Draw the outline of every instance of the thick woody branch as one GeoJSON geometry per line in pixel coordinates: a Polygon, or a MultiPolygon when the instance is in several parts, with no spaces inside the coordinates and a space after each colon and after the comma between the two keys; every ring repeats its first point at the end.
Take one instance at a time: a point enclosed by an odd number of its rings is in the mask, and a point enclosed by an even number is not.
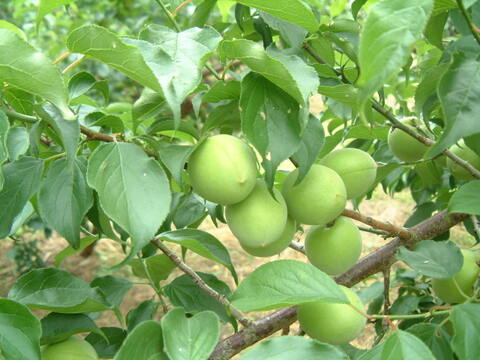
{"type": "Polygon", "coordinates": [[[409,239],[413,236],[412,232],[402,227],[396,226],[390,223],[386,223],[372,218],[368,216],[363,215],[360,213],[353,210],[345,209],[342,213],[343,216],[348,217],[361,222],[368,225],[373,228],[383,231],[403,239],[409,239]]]}
{"type": "Polygon", "coordinates": [[[161,250],[164,254],[168,256],[173,263],[188,276],[194,281],[197,286],[205,292],[205,293],[213,298],[222,305],[226,307],[230,312],[243,326],[247,327],[253,325],[252,321],[245,316],[241,311],[237,309],[227,300],[225,296],[219,293],[202,280],[200,276],[192,269],[187,265],[173,252],[160,240],[152,240],[151,243],[161,250]]]}
{"type": "MultiPolygon", "coordinates": [[[[466,219],[469,215],[456,213],[450,214],[445,210],[424,221],[409,230],[414,234],[408,239],[404,239],[396,238],[384,246],[373,252],[362,259],[351,269],[335,278],[337,283],[350,287],[369,276],[387,269],[396,261],[395,254],[398,248],[403,245],[408,247],[412,247],[418,242],[422,240],[430,239],[446,231],[458,223],[466,219]]],[[[296,321],[296,307],[289,307],[275,312],[263,319],[256,321],[252,325],[225,339],[220,342],[211,356],[209,360],[227,360],[244,349],[250,346],[290,324],[296,321]]]]}

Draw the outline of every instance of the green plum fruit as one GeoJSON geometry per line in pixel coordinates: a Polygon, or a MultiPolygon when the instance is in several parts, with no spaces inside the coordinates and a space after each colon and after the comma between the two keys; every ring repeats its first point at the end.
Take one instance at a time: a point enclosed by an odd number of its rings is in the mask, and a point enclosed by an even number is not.
{"type": "Polygon", "coordinates": [[[347,192],[347,199],[353,199],[363,195],[368,191],[375,181],[377,170],[377,166],[375,161],[367,152],[354,148],[345,148],[343,149],[335,150],[327,155],[321,160],[321,164],[330,168],[339,174],[345,185],[347,192]]]}
{"type": "Polygon", "coordinates": [[[462,249],[464,260],[461,270],[452,278],[446,279],[432,279],[432,287],[435,294],[443,301],[450,304],[461,303],[467,300],[467,299],[462,293],[469,297],[473,295],[473,288],[479,274],[480,268],[477,264],[475,254],[470,250],[462,249]],[[460,287],[461,291],[458,291],[460,287]]]}
{"type": "Polygon", "coordinates": [[[70,338],[61,342],[56,343],[45,346],[42,351],[42,360],[97,360],[98,358],[97,354],[95,350],[91,344],[84,340],[77,337],[70,337],[70,338]]]}
{"type": "MultiPolygon", "coordinates": [[[[480,170],[480,157],[472,150],[468,147],[462,141],[457,145],[453,145],[450,149],[450,151],[459,157],[467,161],[471,165],[478,170],[480,170]]],[[[466,169],[455,162],[449,158],[447,158],[447,166],[450,171],[454,177],[463,180],[470,180],[474,178],[466,169]]]]}
{"type": "Polygon", "coordinates": [[[344,209],[346,204],[346,189],[342,179],[334,170],[322,165],[314,164],[306,175],[299,184],[295,184],[298,176],[298,169],[291,172],[284,181],[282,192],[285,198],[288,208],[289,215],[295,219],[298,223],[312,225],[324,225],[338,217],[344,209]]]}
{"type": "Polygon", "coordinates": [[[342,273],[349,269],[356,263],[360,256],[362,248],[362,241],[360,232],[357,226],[349,218],[343,217],[338,217],[332,227],[320,226],[312,227],[307,234],[305,242],[305,251],[310,263],[326,273],[330,275],[337,275],[342,273]]]}
{"type": "Polygon", "coordinates": [[[207,200],[219,204],[226,205],[238,203],[246,198],[255,186],[257,172],[255,155],[251,149],[241,140],[231,135],[217,135],[208,138],[201,143],[195,150],[190,157],[188,163],[188,172],[190,176],[190,180],[194,191],[207,200]]]}
{"type": "Polygon", "coordinates": [[[243,249],[248,253],[254,256],[261,257],[268,257],[276,255],[280,253],[289,246],[295,234],[296,230],[296,223],[292,218],[288,217],[285,227],[281,235],[273,242],[268,245],[261,247],[250,247],[245,245],[240,242],[243,249]]]}
{"type": "MultiPolygon", "coordinates": [[[[298,317],[300,325],[307,335],[319,341],[335,345],[341,345],[349,343],[359,335],[365,326],[366,322],[366,318],[353,309],[349,304],[343,304],[319,302],[303,303],[298,306],[298,317]]],[[[341,287],[351,304],[363,311],[364,306],[357,294],[345,287],[341,287]]]]}
{"type": "MultiPolygon", "coordinates": [[[[406,162],[412,162],[420,160],[424,155],[428,149],[428,147],[411,136],[402,130],[397,128],[392,128],[389,133],[388,138],[388,145],[391,152],[399,159],[406,162]]],[[[403,121],[404,124],[413,129],[409,121],[403,121]]]]}
{"type": "Polygon", "coordinates": [[[277,189],[273,189],[274,199],[263,180],[257,180],[253,189],[246,199],[238,203],[231,205],[227,205],[225,209],[225,217],[232,232],[237,238],[242,246],[257,248],[269,245],[277,240],[282,234],[285,228],[287,217],[287,207],[282,195],[277,189]]]}

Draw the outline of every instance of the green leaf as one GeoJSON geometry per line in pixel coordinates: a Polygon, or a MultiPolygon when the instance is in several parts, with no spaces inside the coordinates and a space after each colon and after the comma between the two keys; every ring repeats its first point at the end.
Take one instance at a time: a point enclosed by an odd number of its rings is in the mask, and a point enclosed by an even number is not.
{"type": "Polygon", "coordinates": [[[131,260],[130,264],[133,274],[138,277],[149,279],[149,277],[157,284],[161,281],[167,279],[170,274],[176,266],[166,255],[162,254],[159,254],[145,258],[131,260]]]}
{"type": "Polygon", "coordinates": [[[161,161],[172,175],[177,184],[181,185],[183,184],[182,175],[187,159],[194,149],[194,147],[186,145],[169,144],[158,142],[157,152],[159,156],[161,161]]]}
{"type": "Polygon", "coordinates": [[[87,72],[80,72],[71,77],[68,83],[68,88],[70,99],[74,99],[90,91],[95,89],[99,91],[102,95],[106,103],[109,101],[109,92],[108,83],[105,81],[97,81],[94,76],[87,72]]]}
{"type": "Polygon", "coordinates": [[[123,298],[126,294],[133,286],[132,282],[126,279],[109,275],[106,276],[98,277],[93,280],[90,285],[93,288],[99,288],[104,296],[107,302],[111,305],[115,307],[119,307],[122,302],[123,298]]]}
{"type": "Polygon", "coordinates": [[[472,360],[480,358],[480,348],[478,345],[478,338],[480,334],[480,319],[479,315],[480,308],[480,304],[460,304],[462,305],[454,306],[451,315],[451,320],[453,324],[454,332],[455,333],[452,340],[452,347],[455,353],[460,358],[458,359],[472,360]]]}
{"type": "Polygon", "coordinates": [[[306,4],[299,0],[277,0],[273,4],[271,0],[238,0],[237,2],[241,4],[255,8],[275,16],[281,19],[304,28],[313,33],[318,30],[319,24],[314,14],[306,4]]]}
{"type": "Polygon", "coordinates": [[[449,65],[448,63],[443,63],[433,68],[424,76],[422,80],[419,84],[415,91],[415,109],[418,117],[422,111],[424,106],[427,102],[431,96],[436,96],[436,92],[437,86],[441,78],[447,69],[449,65]]]}
{"type": "Polygon", "coordinates": [[[238,81],[228,81],[226,82],[222,81],[218,81],[203,95],[202,100],[204,102],[211,102],[215,103],[224,100],[235,100],[240,98],[241,83],[238,81]]]}
{"type": "Polygon", "coordinates": [[[126,320],[127,327],[129,332],[130,332],[138,325],[143,322],[148,320],[152,320],[155,315],[157,308],[157,306],[152,299],[145,301],[141,303],[135,308],[131,310],[127,313],[126,320]]]}
{"type": "Polygon", "coordinates": [[[398,259],[403,261],[415,270],[429,277],[442,279],[451,278],[460,271],[463,263],[463,257],[460,250],[455,243],[450,241],[446,242],[438,242],[431,240],[426,240],[417,244],[413,252],[403,247],[399,248],[397,255],[398,259]]]}
{"type": "Polygon", "coordinates": [[[40,0],[38,8],[37,19],[37,27],[38,27],[43,17],[57,8],[68,4],[76,0],[40,0]]]}
{"type": "Polygon", "coordinates": [[[434,8],[432,16],[433,15],[434,16],[444,12],[447,12],[452,9],[456,9],[457,7],[455,0],[435,0],[434,3],[434,8]]]}
{"type": "Polygon", "coordinates": [[[359,54],[360,76],[357,84],[361,89],[358,103],[362,105],[388,80],[406,63],[412,47],[415,42],[421,35],[426,25],[433,7],[433,0],[382,0],[370,8],[366,21],[360,36],[359,54]]]}
{"type": "Polygon", "coordinates": [[[78,248],[74,248],[70,245],[69,245],[55,256],[55,264],[54,262],[55,267],[59,267],[65,258],[69,257],[81,252],[83,250],[92,244],[100,238],[97,236],[89,236],[80,239],[80,243],[78,248]]]}
{"type": "Polygon", "coordinates": [[[126,331],[120,328],[116,327],[103,327],[99,329],[102,332],[103,336],[97,333],[93,332],[88,335],[85,339],[87,341],[94,347],[98,355],[102,359],[108,359],[113,358],[118,351],[127,335],[126,331]]]}
{"type": "Polygon", "coordinates": [[[41,329],[40,322],[36,316],[32,314],[28,308],[14,301],[6,299],[0,299],[0,353],[5,359],[26,360],[40,360],[40,346],[39,342],[41,335],[41,329]]]}
{"type": "Polygon", "coordinates": [[[0,239],[9,235],[16,216],[22,212],[28,201],[37,191],[40,184],[41,176],[43,169],[43,161],[29,157],[24,157],[19,160],[7,164],[3,166],[3,173],[5,180],[3,188],[0,194],[0,239]]]}
{"type": "Polygon", "coordinates": [[[171,197],[169,184],[162,168],[154,159],[150,158],[136,145],[124,143],[111,143],[100,145],[91,156],[88,163],[87,178],[88,184],[98,192],[100,203],[106,214],[129,234],[133,240],[132,256],[151,240],[162,223],[169,211],[171,197]]]}
{"type": "Polygon", "coordinates": [[[18,160],[20,156],[26,153],[29,147],[29,135],[27,129],[23,127],[13,127],[8,130],[6,141],[6,145],[8,153],[9,160],[12,161],[18,160]]]}
{"type": "Polygon", "coordinates": [[[30,307],[64,313],[98,312],[108,309],[94,289],[93,289],[84,281],[76,277],[65,271],[53,268],[45,268],[33,270],[17,279],[8,294],[8,298],[26,305],[30,307]]]}
{"type": "Polygon", "coordinates": [[[73,114],[68,107],[67,92],[63,80],[59,71],[51,62],[48,58],[19,36],[15,32],[4,29],[0,29],[0,80],[8,83],[17,88],[44,98],[59,108],[68,119],[73,119],[73,114]]]}
{"type": "Polygon", "coordinates": [[[2,190],[4,183],[4,178],[3,171],[1,167],[4,162],[8,159],[8,150],[6,142],[7,140],[10,124],[7,117],[5,113],[0,109],[0,191],[2,190]]]}
{"type": "Polygon", "coordinates": [[[27,202],[27,203],[21,211],[15,218],[13,222],[9,233],[8,236],[15,234],[30,216],[34,213],[34,209],[31,202],[27,202]]]}
{"type": "Polygon", "coordinates": [[[295,48],[299,48],[302,44],[308,32],[303,28],[289,22],[280,19],[276,17],[266,13],[261,13],[262,19],[272,28],[280,32],[281,36],[290,47],[295,48]]]}
{"type": "Polygon", "coordinates": [[[455,59],[441,79],[438,85],[438,95],[443,110],[445,126],[441,137],[429,151],[429,156],[433,157],[441,153],[441,151],[453,144],[462,138],[479,132],[477,115],[480,111],[480,104],[478,100],[480,97],[480,59],[468,58],[460,54],[453,57],[455,59]]]}
{"type": "Polygon", "coordinates": [[[220,336],[220,329],[218,316],[214,312],[206,311],[198,313],[192,317],[187,318],[183,308],[174,308],[161,318],[161,322],[166,353],[171,359],[180,360],[206,360],[215,348],[220,336]]]}
{"type": "MultiPolygon", "coordinates": [[[[226,323],[230,321],[234,321],[227,313],[226,309],[214,299],[208,295],[196,285],[190,277],[186,275],[182,275],[171,282],[171,283],[164,287],[165,294],[173,305],[179,307],[183,307],[188,313],[195,313],[207,310],[214,311],[219,317],[222,322],[226,323]]],[[[229,297],[231,293],[230,289],[227,284],[220,280],[212,274],[208,274],[199,272],[197,274],[212,288],[226,297],[229,297]]]]}
{"type": "Polygon", "coordinates": [[[172,242],[180,245],[185,248],[190,250],[202,256],[225,266],[230,271],[236,283],[239,281],[233,265],[227,248],[214,236],[204,231],[196,229],[180,229],[161,233],[157,238],[163,241],[172,242]]]}
{"type": "Polygon", "coordinates": [[[350,84],[341,84],[343,85],[329,86],[319,86],[317,92],[327,97],[337,101],[350,107],[353,109],[357,109],[358,101],[358,90],[350,84]]]}
{"type": "Polygon", "coordinates": [[[240,103],[241,107],[242,129],[248,139],[262,155],[266,181],[269,186],[273,186],[275,172],[280,163],[295,153],[301,142],[300,108],[295,100],[265,78],[255,73],[250,73],[242,79],[242,91],[240,103]]]}
{"type": "Polygon", "coordinates": [[[0,20],[0,29],[6,29],[14,32],[20,37],[24,40],[27,41],[27,38],[24,32],[19,28],[13,24],[5,20],[0,20]]]}
{"type": "Polygon", "coordinates": [[[116,354],[113,360],[127,360],[138,359],[161,360],[168,360],[168,358],[163,351],[164,346],[162,336],[162,328],[160,323],[150,320],[142,323],[135,327],[131,333],[129,334],[116,354]]]}
{"type": "Polygon", "coordinates": [[[448,18],[448,13],[445,12],[431,17],[426,27],[425,32],[425,36],[430,43],[440,49],[443,49],[443,34],[445,25],[448,18]]]}
{"type": "Polygon", "coordinates": [[[430,323],[418,323],[408,328],[406,331],[414,335],[423,341],[432,352],[437,360],[451,360],[453,357],[452,350],[450,346],[450,337],[443,328],[438,325],[430,323]]]}
{"type": "Polygon", "coordinates": [[[364,125],[356,125],[350,127],[346,136],[346,138],[365,139],[376,139],[380,140],[387,141],[388,135],[390,128],[389,126],[375,127],[368,126],[364,125]]]}
{"type": "Polygon", "coordinates": [[[448,206],[448,211],[451,213],[464,213],[476,215],[480,215],[480,204],[478,200],[478,194],[480,194],[480,180],[473,180],[461,186],[453,195],[450,199],[448,206]]]}
{"type": "Polygon", "coordinates": [[[435,358],[427,346],[418,338],[410,333],[399,330],[397,330],[384,342],[381,359],[404,359],[427,360],[435,360],[435,358]]]}
{"type": "Polygon", "coordinates": [[[291,260],[279,260],[267,263],[257,268],[241,282],[231,298],[233,305],[243,311],[255,311],[270,310],[298,304],[317,301],[337,303],[349,303],[340,287],[329,276],[312,265],[303,262],[291,260]]]}
{"type": "Polygon", "coordinates": [[[223,41],[220,46],[219,50],[222,55],[241,60],[244,63],[254,71],[260,74],[279,87],[294,98],[297,102],[303,105],[307,104],[309,96],[317,92],[319,81],[314,68],[307,64],[299,57],[295,55],[287,55],[279,51],[272,48],[266,50],[259,44],[249,40],[240,39],[234,40],[223,41]]]}
{"type": "Polygon", "coordinates": [[[76,249],[80,244],[80,227],[84,217],[93,204],[93,193],[86,181],[86,161],[81,161],[81,159],[77,159],[71,162],[64,158],[54,161],[49,168],[46,176],[42,183],[38,198],[38,203],[40,215],[50,227],[54,229],[70,243],[76,249]]]}
{"type": "Polygon", "coordinates": [[[256,360],[260,359],[267,360],[289,360],[293,359],[312,360],[324,359],[333,360],[348,360],[349,358],[343,351],[331,345],[321,343],[315,340],[297,336],[282,336],[265,341],[246,352],[241,356],[241,360],[256,360]]]}
{"type": "Polygon", "coordinates": [[[234,100],[227,103],[220,105],[216,107],[209,113],[206,121],[202,129],[202,133],[206,133],[213,129],[227,130],[227,132],[232,132],[240,128],[240,115],[239,104],[238,100],[234,100]]]}
{"type": "Polygon", "coordinates": [[[78,333],[89,332],[93,331],[101,334],[93,320],[88,316],[84,314],[62,314],[53,312],[41,319],[42,333],[41,344],[44,345],[62,341],[78,333]]]}

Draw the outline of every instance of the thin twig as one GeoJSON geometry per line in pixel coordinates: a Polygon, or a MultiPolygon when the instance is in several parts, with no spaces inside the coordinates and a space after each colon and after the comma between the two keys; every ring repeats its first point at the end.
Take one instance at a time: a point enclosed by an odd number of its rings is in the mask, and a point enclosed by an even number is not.
{"type": "Polygon", "coordinates": [[[159,5],[167,16],[175,28],[177,32],[180,32],[181,30],[180,26],[179,26],[171,12],[169,11],[165,5],[162,0],[155,0],[159,5]]]}
{"type": "Polygon", "coordinates": [[[383,270],[384,286],[384,313],[386,316],[389,312],[390,306],[390,267],[387,268],[383,270]]]}
{"type": "Polygon", "coordinates": [[[456,0],[458,6],[460,10],[470,29],[470,30],[478,44],[480,45],[480,34],[478,33],[478,29],[474,24],[464,5],[462,0],[456,0]]]}
{"type": "Polygon", "coordinates": [[[72,53],[68,51],[62,54],[57,58],[53,61],[53,64],[56,64],[60,62],[71,54],[72,53]]]}
{"type": "Polygon", "coordinates": [[[305,254],[305,249],[304,245],[297,241],[292,241],[289,245],[289,247],[301,253],[305,254]]]}
{"type": "Polygon", "coordinates": [[[385,238],[397,236],[382,230],[379,230],[367,227],[359,226],[358,225],[358,229],[362,231],[372,233],[378,235],[379,235],[385,238]]]}
{"type": "Polygon", "coordinates": [[[192,1],[193,0],[186,0],[182,2],[174,11],[172,15],[175,17],[182,8],[192,1]]]}
{"type": "Polygon", "coordinates": [[[480,239],[480,227],[479,222],[476,216],[477,215],[470,215],[471,220],[473,225],[474,230],[478,238],[480,239]]]}
{"type": "Polygon", "coordinates": [[[343,216],[348,217],[361,222],[370,226],[375,229],[381,230],[386,232],[392,235],[397,236],[402,239],[409,239],[413,237],[413,233],[406,229],[405,228],[396,226],[390,223],[387,223],[377,220],[353,210],[345,209],[342,213],[343,216]]]}
{"type": "Polygon", "coordinates": [[[223,295],[219,293],[202,280],[200,276],[192,269],[187,265],[173,252],[161,241],[156,239],[151,241],[152,244],[161,250],[164,254],[168,256],[172,262],[176,264],[182,271],[194,281],[197,286],[205,292],[205,293],[213,298],[222,305],[226,307],[231,313],[240,323],[246,327],[252,325],[253,321],[248,318],[239,310],[232,305],[228,299],[223,295]]]}
{"type": "Polygon", "coordinates": [[[62,74],[64,74],[70,70],[74,67],[80,64],[86,57],[87,56],[83,55],[81,57],[74,61],[65,68],[62,72],[62,74]]]}

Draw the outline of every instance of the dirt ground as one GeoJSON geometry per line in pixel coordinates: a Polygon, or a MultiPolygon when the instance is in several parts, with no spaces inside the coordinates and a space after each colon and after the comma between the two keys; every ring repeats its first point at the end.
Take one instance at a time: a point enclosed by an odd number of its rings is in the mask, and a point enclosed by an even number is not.
{"type": "MultiPolygon", "coordinates": [[[[66,259],[62,264],[62,268],[87,281],[92,281],[95,277],[109,274],[124,277],[137,282],[144,280],[134,277],[128,265],[113,273],[108,268],[120,262],[124,257],[119,244],[107,239],[103,239],[98,242],[92,255],[86,258],[76,255],[66,259]]],[[[227,226],[222,223],[217,229],[209,219],[199,227],[217,237],[228,248],[236,269],[241,280],[259,266],[269,261],[280,259],[296,259],[302,261],[306,259],[304,255],[289,248],[278,256],[270,258],[256,258],[245,253],[241,248],[227,226]]],[[[400,193],[394,199],[386,195],[380,190],[376,190],[372,200],[364,201],[360,206],[360,211],[364,214],[385,221],[389,221],[396,225],[402,225],[411,213],[415,204],[406,192],[400,193]]],[[[13,244],[11,240],[6,239],[0,242],[0,296],[5,296],[17,276],[15,263],[6,254],[13,244]]],[[[231,276],[224,267],[190,252],[187,257],[187,263],[195,270],[212,273],[229,284],[233,288],[234,284],[231,276]]],[[[149,286],[136,284],[126,295],[121,308],[123,315],[143,301],[153,297],[154,293],[149,286]]],[[[56,236],[52,236],[48,239],[39,238],[39,246],[48,265],[52,265],[54,256],[67,245],[65,240],[56,236]]],[[[363,238],[363,253],[366,254],[383,245],[387,240],[373,234],[362,232],[363,238]]],[[[368,327],[353,344],[360,347],[366,347],[371,344],[373,337],[373,330],[368,327]]],[[[115,326],[119,325],[112,312],[105,312],[97,321],[98,326],[115,326]]],[[[467,237],[466,232],[457,226],[454,236],[461,241],[467,237]]],[[[181,274],[177,269],[169,276],[169,282],[181,274]]],[[[230,332],[230,327],[226,327],[223,332],[226,337],[230,332]]],[[[298,326],[293,326],[291,330],[292,334],[296,333],[298,326]]],[[[262,314],[254,313],[251,317],[258,318],[262,314]]],[[[298,236],[301,242],[303,236],[298,236]]]]}

